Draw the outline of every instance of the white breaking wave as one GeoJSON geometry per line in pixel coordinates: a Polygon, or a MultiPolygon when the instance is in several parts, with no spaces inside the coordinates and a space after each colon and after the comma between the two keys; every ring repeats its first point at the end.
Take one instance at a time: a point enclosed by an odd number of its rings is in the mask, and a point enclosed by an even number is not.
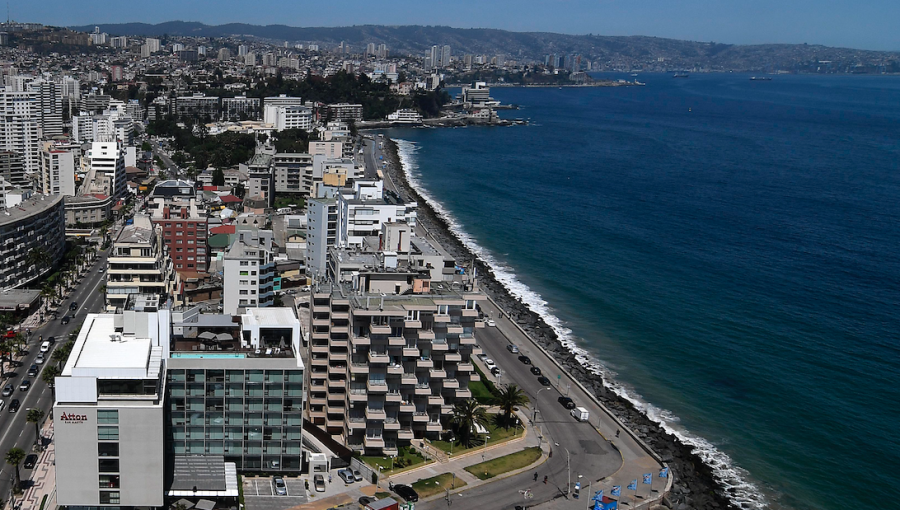
{"type": "Polygon", "coordinates": [[[451,231],[469,250],[492,270],[495,279],[504,286],[511,295],[518,299],[539,316],[554,330],[561,344],[573,354],[578,362],[593,374],[603,376],[604,383],[617,395],[630,402],[641,412],[684,443],[692,447],[692,452],[711,468],[717,480],[726,491],[726,495],[737,507],[761,509],[768,506],[765,497],[756,485],[746,480],[747,472],[734,464],[731,458],[704,438],[691,434],[683,427],[674,425],[680,421],[674,414],[644,401],[636,392],[614,379],[614,373],[606,368],[603,363],[578,345],[572,331],[564,325],[563,321],[553,314],[547,303],[539,294],[517,279],[512,267],[496,259],[488,250],[481,246],[464,230],[454,216],[438,201],[431,196],[420,180],[421,174],[415,156],[418,148],[414,142],[394,138],[397,145],[401,168],[409,184],[448,225],[451,231]]]}

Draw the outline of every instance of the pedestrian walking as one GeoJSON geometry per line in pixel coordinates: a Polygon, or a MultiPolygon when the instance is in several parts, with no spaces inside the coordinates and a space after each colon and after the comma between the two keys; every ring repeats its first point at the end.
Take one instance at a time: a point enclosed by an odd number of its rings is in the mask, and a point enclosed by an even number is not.
{"type": "Polygon", "coordinates": [[[539,476],[537,472],[535,472],[534,475],[534,481],[536,482],[539,476]]]}
{"type": "Polygon", "coordinates": [[[615,437],[618,438],[620,434],[620,430],[618,428],[615,434],[615,437]]]}
{"type": "Polygon", "coordinates": [[[545,475],[544,480],[543,478],[543,483],[546,484],[547,484],[548,478],[549,477],[545,475]]]}

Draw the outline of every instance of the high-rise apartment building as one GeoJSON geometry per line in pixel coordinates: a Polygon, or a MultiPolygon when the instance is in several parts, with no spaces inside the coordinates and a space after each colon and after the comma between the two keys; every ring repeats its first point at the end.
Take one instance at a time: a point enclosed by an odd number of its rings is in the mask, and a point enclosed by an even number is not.
{"type": "MultiPolygon", "coordinates": [[[[160,187],[168,183],[174,183],[182,181],[167,181],[157,186],[151,199],[153,203],[149,206],[152,213],[151,219],[154,224],[162,227],[164,240],[176,271],[180,273],[203,273],[207,271],[208,263],[207,241],[208,237],[208,222],[205,209],[198,205],[195,199],[179,197],[175,198],[168,198],[156,194],[160,187]]],[[[188,190],[193,188],[192,183],[188,183],[188,190]]]]}
{"type": "Polygon", "coordinates": [[[112,251],[107,261],[108,269],[106,276],[106,304],[109,311],[124,311],[129,296],[142,295],[145,302],[151,302],[156,307],[161,307],[170,295],[174,285],[174,275],[173,266],[166,247],[162,240],[162,228],[155,228],[148,215],[134,215],[133,224],[125,226],[113,243],[112,251]]]}
{"type": "Polygon", "coordinates": [[[41,175],[40,186],[43,194],[48,195],[59,194],[73,197],[76,193],[75,181],[76,159],[76,152],[72,148],[59,145],[53,142],[43,142],[41,156],[41,175]]]}
{"type": "Polygon", "coordinates": [[[248,308],[267,307],[274,303],[274,235],[271,230],[245,229],[236,231],[236,238],[224,256],[223,267],[223,311],[227,314],[237,314],[248,308]]]}
{"type": "Polygon", "coordinates": [[[27,178],[21,153],[5,150],[0,150],[0,175],[6,182],[16,186],[27,186],[31,184],[30,180],[27,178]]]}
{"type": "Polygon", "coordinates": [[[125,153],[123,146],[118,142],[92,142],[91,148],[86,155],[88,166],[88,173],[87,182],[102,182],[107,194],[117,198],[123,198],[126,192],[125,153]]]}
{"type": "Polygon", "coordinates": [[[254,120],[258,120],[260,116],[260,99],[244,95],[228,98],[222,98],[221,119],[229,121],[254,120]]]}

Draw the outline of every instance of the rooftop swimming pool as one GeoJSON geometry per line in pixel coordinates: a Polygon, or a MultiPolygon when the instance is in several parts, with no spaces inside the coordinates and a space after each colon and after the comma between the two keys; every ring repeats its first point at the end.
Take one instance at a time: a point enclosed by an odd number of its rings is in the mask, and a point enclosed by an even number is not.
{"type": "Polygon", "coordinates": [[[192,353],[186,353],[176,352],[171,354],[171,358],[189,358],[194,359],[198,358],[207,359],[225,359],[246,358],[246,354],[242,353],[192,353]]]}

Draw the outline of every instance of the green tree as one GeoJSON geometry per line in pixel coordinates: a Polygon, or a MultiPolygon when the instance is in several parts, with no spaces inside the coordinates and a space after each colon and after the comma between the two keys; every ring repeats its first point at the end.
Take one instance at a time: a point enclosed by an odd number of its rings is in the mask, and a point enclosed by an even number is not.
{"type": "Polygon", "coordinates": [[[216,168],[213,173],[212,182],[213,186],[225,186],[225,178],[224,171],[220,168],[216,168]]]}
{"type": "Polygon", "coordinates": [[[43,420],[45,413],[42,409],[38,408],[33,408],[28,411],[26,418],[27,423],[33,423],[35,427],[36,436],[36,440],[40,445],[41,436],[40,425],[43,420]]]}
{"type": "Polygon", "coordinates": [[[60,348],[53,351],[51,355],[51,360],[56,363],[56,368],[61,369],[63,365],[67,360],[68,354],[64,349],[60,348]]]}
{"type": "Polygon", "coordinates": [[[19,464],[24,460],[26,453],[21,448],[14,447],[8,451],[5,457],[5,461],[10,464],[15,466],[15,489],[20,491],[21,485],[21,481],[19,468],[19,464]]]}
{"type": "Polygon", "coordinates": [[[514,412],[516,408],[523,406],[529,403],[529,399],[525,393],[515,384],[508,384],[498,390],[493,403],[501,409],[506,429],[508,430],[512,421],[514,412]]]}
{"type": "Polygon", "coordinates": [[[477,425],[486,427],[489,422],[485,409],[474,400],[463,400],[457,402],[454,406],[452,413],[451,423],[454,427],[463,445],[467,447],[472,446],[473,432],[477,425]]]}
{"type": "Polygon", "coordinates": [[[44,382],[51,388],[51,394],[55,402],[55,378],[61,374],[61,371],[59,367],[55,365],[48,365],[42,372],[41,377],[44,382]]]}
{"type": "Polygon", "coordinates": [[[0,340],[0,378],[5,379],[6,375],[5,370],[5,362],[12,360],[11,353],[12,345],[10,341],[4,338],[5,339],[0,340]]]}
{"type": "Polygon", "coordinates": [[[41,268],[49,266],[51,262],[51,258],[48,252],[43,247],[38,247],[30,250],[26,257],[26,265],[34,265],[41,268]]]}

